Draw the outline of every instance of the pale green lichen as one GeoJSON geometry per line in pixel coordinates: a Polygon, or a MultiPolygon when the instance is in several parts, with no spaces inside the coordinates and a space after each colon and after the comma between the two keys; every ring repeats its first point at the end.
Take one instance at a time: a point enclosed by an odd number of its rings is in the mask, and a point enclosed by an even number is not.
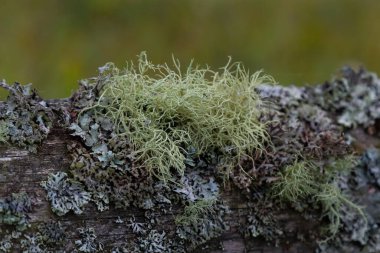
{"type": "Polygon", "coordinates": [[[323,212],[323,216],[327,217],[329,221],[328,230],[330,236],[325,239],[325,241],[333,239],[338,232],[341,226],[343,215],[343,206],[348,208],[360,215],[365,222],[365,228],[367,225],[367,219],[362,207],[356,204],[346,196],[342,192],[339,187],[332,183],[326,183],[319,186],[321,191],[315,194],[314,198],[321,204],[323,212]]]}
{"type": "Polygon", "coordinates": [[[279,180],[273,185],[272,190],[274,194],[274,197],[278,197],[284,200],[292,202],[298,201],[314,193],[315,191],[316,182],[314,180],[314,173],[315,167],[312,163],[304,162],[295,162],[295,163],[286,167],[283,171],[279,173],[279,180]]]}
{"type": "Polygon", "coordinates": [[[261,103],[255,89],[260,83],[273,81],[270,77],[257,72],[251,76],[239,63],[227,64],[219,73],[211,70],[212,69],[189,66],[183,75],[178,61],[174,61],[174,70],[167,65],[154,65],[147,60],[146,54],[142,53],[139,57],[138,66],[130,65],[123,71],[118,69],[111,63],[102,68],[103,81],[99,97],[93,106],[84,109],[84,111],[95,109],[97,114],[104,114],[111,119],[115,125],[119,138],[129,138],[135,149],[135,155],[149,171],[160,179],[166,181],[172,178],[172,167],[182,176],[185,167],[184,163],[187,147],[192,146],[196,148],[198,154],[208,150],[216,148],[223,152],[226,156],[239,158],[243,155],[250,154],[255,150],[264,148],[263,143],[269,139],[263,124],[258,121],[261,103]]]}
{"type": "Polygon", "coordinates": [[[213,208],[216,203],[216,199],[201,199],[189,204],[189,205],[185,207],[183,212],[182,214],[177,216],[175,220],[176,224],[178,225],[182,225],[186,226],[196,222],[202,222],[202,216],[207,213],[211,213],[213,212],[213,208]]]}
{"type": "Polygon", "coordinates": [[[328,230],[329,236],[324,240],[330,240],[337,234],[341,226],[341,221],[344,215],[343,207],[347,208],[358,214],[367,224],[367,218],[362,208],[350,200],[341,190],[337,184],[339,173],[352,169],[352,157],[345,159],[340,159],[330,162],[326,167],[323,174],[320,168],[312,162],[297,162],[285,168],[284,172],[280,173],[278,182],[277,180],[271,189],[274,198],[279,198],[284,201],[294,203],[305,201],[306,198],[311,198],[322,207],[322,217],[327,217],[329,221],[328,230]]]}

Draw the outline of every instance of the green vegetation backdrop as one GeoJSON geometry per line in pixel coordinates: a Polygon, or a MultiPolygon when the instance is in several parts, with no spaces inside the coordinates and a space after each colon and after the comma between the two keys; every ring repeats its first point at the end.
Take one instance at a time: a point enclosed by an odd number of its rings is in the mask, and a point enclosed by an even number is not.
{"type": "Polygon", "coordinates": [[[363,65],[372,70],[380,72],[380,32],[378,28],[380,21],[380,2],[374,1],[286,0],[288,1],[198,0],[165,1],[151,0],[142,1],[102,0],[52,0],[16,1],[6,0],[1,2],[0,13],[0,79],[4,78],[9,82],[33,83],[39,90],[42,96],[49,98],[69,96],[77,86],[77,80],[97,74],[97,68],[110,61],[122,66],[126,60],[136,59],[136,55],[145,50],[153,62],[158,63],[170,61],[173,53],[184,65],[194,58],[197,63],[210,65],[214,68],[224,66],[231,55],[234,61],[242,61],[247,68],[252,70],[263,69],[283,84],[311,84],[325,80],[344,64],[363,65]]]}

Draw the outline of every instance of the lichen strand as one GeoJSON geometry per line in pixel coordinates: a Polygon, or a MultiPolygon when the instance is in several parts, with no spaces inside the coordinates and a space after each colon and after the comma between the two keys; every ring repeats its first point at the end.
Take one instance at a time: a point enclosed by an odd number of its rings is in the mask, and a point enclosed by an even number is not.
{"type": "Polygon", "coordinates": [[[183,75],[178,62],[174,61],[174,70],[165,65],[155,65],[149,62],[146,55],[142,52],[136,67],[132,64],[122,71],[118,69],[111,63],[101,68],[100,77],[94,81],[93,93],[88,92],[88,83],[81,89],[86,94],[73,96],[78,102],[83,100],[83,96],[90,94],[100,94],[85,104],[93,104],[83,109],[78,118],[78,122],[84,118],[83,113],[89,111],[96,115],[105,117],[113,122],[117,138],[128,138],[133,148],[135,157],[144,165],[149,172],[161,180],[166,181],[172,178],[173,169],[182,176],[185,167],[184,160],[188,148],[193,147],[199,154],[211,149],[217,149],[229,158],[238,158],[259,149],[263,149],[263,143],[268,137],[263,124],[258,119],[261,102],[254,88],[261,83],[269,81],[269,77],[256,73],[250,76],[240,64],[228,64],[219,72],[214,72],[208,68],[204,69],[190,65],[183,75]]]}
{"type": "Polygon", "coordinates": [[[272,190],[274,198],[279,198],[284,201],[296,204],[299,202],[306,202],[305,199],[312,199],[314,204],[320,205],[322,209],[322,215],[328,218],[329,222],[328,229],[328,236],[325,241],[335,237],[341,227],[343,216],[348,213],[350,213],[362,219],[364,226],[367,226],[367,218],[364,213],[363,209],[349,199],[338,186],[339,174],[341,168],[349,172],[353,165],[340,166],[346,162],[337,160],[331,165],[326,165],[325,173],[322,177],[319,168],[313,163],[298,162],[285,168],[284,172],[280,173],[280,179],[274,183],[272,190]]]}
{"type": "Polygon", "coordinates": [[[11,86],[7,85],[4,80],[0,82],[0,87],[7,89],[9,93],[6,103],[0,104],[0,124],[1,133],[0,142],[6,141],[10,143],[27,149],[32,152],[37,152],[37,147],[47,136],[51,129],[54,115],[46,102],[40,98],[30,85],[23,86],[17,83],[11,86]]]}

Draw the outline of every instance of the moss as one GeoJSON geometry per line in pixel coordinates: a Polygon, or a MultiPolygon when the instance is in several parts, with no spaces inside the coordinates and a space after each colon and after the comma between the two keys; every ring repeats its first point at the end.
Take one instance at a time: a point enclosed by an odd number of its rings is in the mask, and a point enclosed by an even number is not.
{"type": "Polygon", "coordinates": [[[260,112],[261,101],[255,91],[255,87],[261,83],[272,81],[270,77],[263,75],[259,72],[251,75],[238,63],[228,64],[219,72],[215,72],[207,68],[194,67],[190,65],[182,75],[179,61],[174,61],[174,70],[166,65],[154,65],[148,61],[146,56],[143,52],[139,57],[138,66],[131,64],[122,71],[118,69],[112,64],[107,64],[101,71],[99,96],[92,106],[85,108],[82,112],[95,109],[97,115],[102,114],[111,119],[115,126],[119,138],[128,138],[134,146],[136,156],[151,173],[160,179],[166,181],[172,178],[172,167],[182,176],[185,166],[184,162],[187,148],[191,146],[196,148],[197,154],[216,148],[223,152],[226,156],[238,158],[264,148],[263,143],[269,139],[264,126],[258,119],[260,112]]]}

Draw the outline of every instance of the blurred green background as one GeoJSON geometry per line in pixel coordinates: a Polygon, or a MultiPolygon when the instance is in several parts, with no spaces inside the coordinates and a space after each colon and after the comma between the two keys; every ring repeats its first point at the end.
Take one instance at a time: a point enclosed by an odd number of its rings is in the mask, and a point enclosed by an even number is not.
{"type": "Polygon", "coordinates": [[[78,80],[96,75],[98,67],[110,61],[122,66],[127,60],[135,59],[139,52],[146,51],[153,62],[160,63],[171,60],[172,53],[185,65],[192,59],[198,64],[208,64],[215,69],[227,63],[227,56],[232,56],[235,61],[242,61],[251,71],[261,69],[274,76],[279,83],[301,85],[318,83],[330,78],[344,64],[358,65],[362,64],[371,70],[380,72],[380,2],[375,0],[371,1],[295,0],[278,1],[208,0],[175,0],[171,1],[145,0],[126,1],[118,0],[49,0],[19,1],[3,0],[0,7],[0,78],[10,82],[33,83],[43,97],[48,98],[68,97],[76,88],[78,80]]]}

